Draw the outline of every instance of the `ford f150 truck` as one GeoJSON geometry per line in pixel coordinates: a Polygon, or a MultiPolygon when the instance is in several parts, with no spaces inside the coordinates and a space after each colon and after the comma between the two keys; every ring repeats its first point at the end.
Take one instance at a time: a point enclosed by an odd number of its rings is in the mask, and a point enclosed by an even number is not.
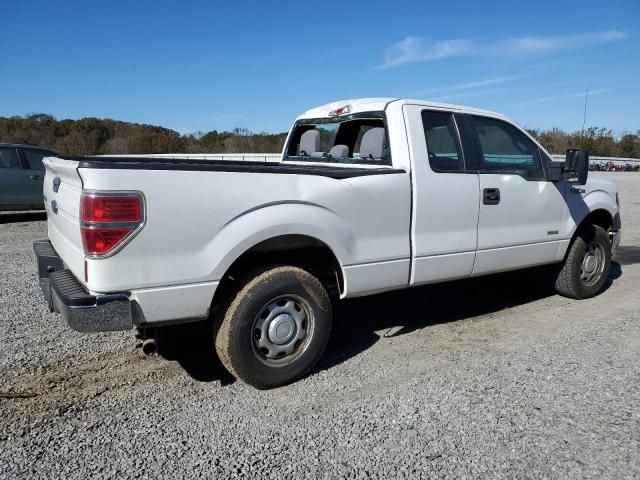
{"type": "Polygon", "coordinates": [[[588,153],[570,149],[565,162],[553,161],[546,150],[521,128],[503,115],[483,110],[424,101],[380,98],[341,101],[309,110],[296,119],[287,138],[280,161],[267,163],[130,157],[47,158],[44,191],[48,217],[48,239],[34,243],[41,287],[51,309],[62,314],[71,327],[82,332],[153,328],[178,322],[213,321],[215,347],[224,366],[235,376],[258,388],[272,388],[301,378],[318,362],[328,341],[332,323],[332,300],[546,264],[557,264],[556,291],[577,300],[595,295],[603,288],[621,231],[616,185],[607,181],[588,179],[588,153]]]}

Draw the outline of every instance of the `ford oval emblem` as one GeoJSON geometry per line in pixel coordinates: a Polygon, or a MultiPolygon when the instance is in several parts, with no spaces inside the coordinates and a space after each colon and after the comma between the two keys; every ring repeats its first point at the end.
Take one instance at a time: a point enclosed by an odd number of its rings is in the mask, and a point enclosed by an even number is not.
{"type": "Polygon", "coordinates": [[[58,205],[56,200],[52,200],[51,203],[51,208],[54,214],[57,214],[58,212],[58,205]]]}

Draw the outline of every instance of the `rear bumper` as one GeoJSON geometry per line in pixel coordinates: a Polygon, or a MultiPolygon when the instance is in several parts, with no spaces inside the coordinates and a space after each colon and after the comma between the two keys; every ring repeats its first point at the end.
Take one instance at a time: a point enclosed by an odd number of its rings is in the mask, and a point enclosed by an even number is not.
{"type": "Polygon", "coordinates": [[[64,268],[64,263],[48,240],[35,241],[33,246],[36,256],[40,287],[51,311],[59,312],[72,329],[82,332],[99,332],[131,329],[133,325],[132,307],[128,292],[123,292],[101,295],[95,295],[89,294],[71,272],[64,268]]]}

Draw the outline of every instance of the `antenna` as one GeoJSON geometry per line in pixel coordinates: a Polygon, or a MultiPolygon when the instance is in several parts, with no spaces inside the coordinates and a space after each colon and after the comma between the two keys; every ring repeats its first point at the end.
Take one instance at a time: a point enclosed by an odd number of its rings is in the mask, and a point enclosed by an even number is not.
{"type": "Polygon", "coordinates": [[[585,129],[587,112],[588,98],[589,89],[587,87],[585,95],[584,111],[583,115],[582,134],[583,139],[584,137],[584,131],[585,129]]]}

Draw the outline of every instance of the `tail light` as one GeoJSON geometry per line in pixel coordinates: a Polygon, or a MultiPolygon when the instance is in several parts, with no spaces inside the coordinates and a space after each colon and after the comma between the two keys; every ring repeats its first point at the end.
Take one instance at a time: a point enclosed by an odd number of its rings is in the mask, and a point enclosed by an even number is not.
{"type": "Polygon", "coordinates": [[[85,255],[92,257],[99,257],[111,255],[115,253],[134,237],[143,226],[145,218],[144,199],[141,193],[135,192],[84,192],[81,197],[80,214],[82,239],[85,255]]]}

